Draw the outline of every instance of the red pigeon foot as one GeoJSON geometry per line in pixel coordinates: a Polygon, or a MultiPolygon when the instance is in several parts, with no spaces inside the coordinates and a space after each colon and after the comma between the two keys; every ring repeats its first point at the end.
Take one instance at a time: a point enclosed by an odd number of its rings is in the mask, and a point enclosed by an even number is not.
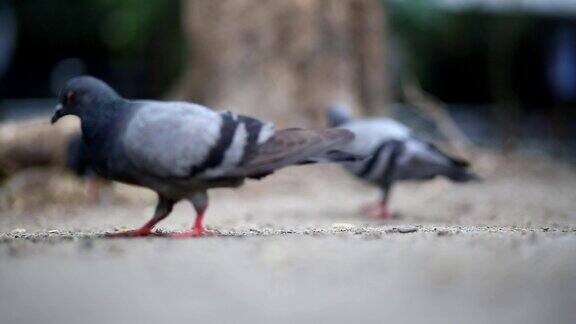
{"type": "Polygon", "coordinates": [[[378,218],[384,220],[388,220],[393,219],[393,215],[389,210],[386,204],[381,202],[377,202],[368,205],[363,208],[362,207],[361,213],[367,216],[372,217],[378,218]]]}
{"type": "Polygon", "coordinates": [[[200,228],[193,228],[193,229],[186,231],[173,233],[169,237],[182,239],[185,238],[208,237],[212,236],[216,236],[218,233],[200,228]]]}

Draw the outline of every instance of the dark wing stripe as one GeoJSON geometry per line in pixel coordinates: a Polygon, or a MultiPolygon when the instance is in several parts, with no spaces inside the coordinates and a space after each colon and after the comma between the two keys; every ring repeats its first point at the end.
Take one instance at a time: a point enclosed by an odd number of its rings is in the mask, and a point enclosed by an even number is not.
{"type": "Polygon", "coordinates": [[[366,178],[370,175],[374,168],[378,167],[377,164],[378,162],[382,163],[386,163],[386,167],[382,176],[384,177],[390,167],[390,162],[396,162],[397,158],[400,153],[397,149],[403,147],[402,142],[395,140],[389,140],[391,141],[386,141],[380,144],[369,159],[361,170],[357,174],[359,177],[366,178]],[[388,149],[392,150],[392,154],[396,153],[396,156],[388,156],[386,160],[379,161],[385,150],[390,150],[388,149]]]}
{"type": "Polygon", "coordinates": [[[388,185],[392,182],[398,159],[403,152],[405,148],[402,141],[393,141],[387,142],[391,150],[386,166],[383,173],[381,177],[379,177],[379,181],[387,185],[388,185]]]}
{"type": "Polygon", "coordinates": [[[257,141],[260,133],[264,124],[260,121],[256,119],[250,117],[239,115],[238,118],[239,122],[244,124],[248,135],[248,139],[244,147],[243,154],[242,158],[240,160],[241,164],[248,160],[256,154],[257,150],[257,141]]]}
{"type": "Polygon", "coordinates": [[[235,132],[239,122],[231,113],[227,112],[221,114],[222,119],[222,123],[220,131],[220,136],[215,146],[210,151],[203,163],[192,167],[190,176],[193,176],[208,169],[216,167],[222,163],[226,151],[232,143],[235,132]]]}
{"type": "Polygon", "coordinates": [[[377,148],[373,153],[373,154],[364,165],[364,167],[360,170],[357,173],[358,176],[363,178],[367,176],[371,171],[374,167],[379,158],[380,155],[385,148],[388,143],[389,142],[382,142],[377,148]]]}

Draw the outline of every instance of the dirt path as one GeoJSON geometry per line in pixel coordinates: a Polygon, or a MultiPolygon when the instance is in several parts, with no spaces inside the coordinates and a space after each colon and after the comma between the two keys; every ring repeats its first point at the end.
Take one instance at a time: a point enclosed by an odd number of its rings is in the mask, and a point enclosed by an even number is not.
{"type": "MultiPolygon", "coordinates": [[[[101,233],[117,228],[138,226],[153,212],[153,194],[117,187],[113,204],[94,206],[70,203],[78,186],[62,184],[61,176],[44,178],[45,188],[62,188],[38,209],[37,185],[29,187],[15,179],[9,190],[17,198],[20,191],[28,193],[27,197],[12,201],[13,207],[0,212],[0,323],[69,322],[96,323],[159,322],[294,322],[410,321],[474,323],[576,323],[576,173],[572,167],[540,160],[512,159],[505,160],[480,156],[477,163],[485,181],[479,185],[456,186],[440,180],[423,185],[407,184],[394,190],[392,207],[401,219],[384,222],[359,216],[357,210],[364,203],[377,198],[377,192],[354,181],[335,168],[293,168],[258,183],[251,183],[241,190],[219,190],[212,194],[207,224],[223,234],[207,239],[173,240],[164,238],[111,240],[100,238],[101,233]]],[[[185,229],[192,224],[192,208],[183,202],[160,228],[167,231],[185,229]]]]}

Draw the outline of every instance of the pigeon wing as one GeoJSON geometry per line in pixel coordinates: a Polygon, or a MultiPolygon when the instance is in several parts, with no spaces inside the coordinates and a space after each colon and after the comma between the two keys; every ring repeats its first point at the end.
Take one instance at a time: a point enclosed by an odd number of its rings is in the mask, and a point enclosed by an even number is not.
{"type": "Polygon", "coordinates": [[[346,123],[338,127],[340,128],[349,130],[355,135],[355,139],[345,146],[345,151],[360,155],[367,155],[374,154],[377,149],[385,142],[393,140],[403,141],[411,136],[411,131],[405,126],[393,120],[385,118],[379,119],[359,119],[346,123]]]}
{"type": "Polygon", "coordinates": [[[128,156],[132,163],[140,172],[159,178],[171,178],[208,180],[228,177],[230,172],[235,170],[245,161],[250,159],[258,149],[259,145],[267,141],[274,133],[274,126],[270,123],[265,123],[253,118],[228,112],[218,113],[202,106],[185,103],[172,103],[146,102],[145,106],[137,112],[127,126],[123,142],[128,156]]]}
{"type": "Polygon", "coordinates": [[[201,165],[209,155],[213,147],[217,145],[222,127],[222,119],[219,114],[199,105],[184,103],[140,102],[141,106],[127,123],[122,140],[122,145],[125,153],[131,164],[138,172],[148,176],[164,178],[174,177],[185,178],[189,176],[196,166],[201,165]]]}

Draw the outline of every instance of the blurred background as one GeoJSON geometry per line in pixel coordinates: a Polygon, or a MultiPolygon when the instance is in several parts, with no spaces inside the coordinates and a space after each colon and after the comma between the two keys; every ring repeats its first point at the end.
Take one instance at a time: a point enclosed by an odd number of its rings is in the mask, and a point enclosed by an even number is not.
{"type": "Polygon", "coordinates": [[[576,2],[568,0],[493,1],[486,0],[290,1],[283,3],[264,1],[165,1],[107,0],[19,1],[1,0],[0,6],[0,117],[2,121],[19,119],[50,111],[58,88],[69,78],[81,74],[92,74],[107,81],[128,98],[181,98],[211,105],[216,109],[231,109],[289,122],[320,124],[323,106],[334,101],[343,101],[353,105],[360,112],[372,114],[398,113],[399,106],[414,104],[406,95],[407,82],[412,82],[443,103],[474,143],[485,145],[504,143],[511,146],[537,144],[566,153],[574,153],[570,139],[574,137],[574,105],[576,98],[576,2]],[[567,145],[555,145],[559,140],[567,145]]]}
{"type": "MultiPolygon", "coordinates": [[[[504,323],[576,323],[576,19],[576,0],[0,0],[0,323],[131,323],[180,322],[319,323],[325,322],[504,323]],[[393,116],[411,127],[418,135],[435,140],[443,150],[468,160],[484,182],[460,186],[439,178],[423,183],[403,183],[394,188],[390,207],[396,218],[384,221],[360,215],[360,206],[379,198],[379,190],[356,180],[333,164],[288,168],[260,181],[249,181],[240,190],[212,189],[206,225],[226,235],[198,240],[143,239],[127,240],[98,239],[103,232],[140,227],[154,211],[155,196],[151,191],[103,181],[87,169],[79,148],[79,126],[76,117],[49,124],[58,90],[70,77],[90,73],[107,82],[125,97],[194,101],[216,109],[253,115],[285,127],[325,127],[325,111],[332,103],[349,104],[357,115],[393,116]]],[[[184,202],[159,227],[160,231],[189,229],[195,212],[184,202]]]]}
{"type": "Polygon", "coordinates": [[[71,77],[87,73],[102,78],[128,98],[178,99],[198,102],[219,110],[227,109],[273,121],[282,126],[320,127],[325,124],[324,113],[331,103],[348,103],[359,115],[388,115],[399,119],[423,134],[461,152],[472,149],[487,149],[505,154],[515,152],[571,161],[576,157],[576,2],[569,0],[492,1],[488,0],[318,0],[296,1],[124,0],[120,1],[104,0],[18,1],[0,0],[0,165],[0,179],[27,167],[65,165],[68,140],[78,129],[78,125],[51,127],[45,122],[53,109],[58,89],[71,77]]]}

